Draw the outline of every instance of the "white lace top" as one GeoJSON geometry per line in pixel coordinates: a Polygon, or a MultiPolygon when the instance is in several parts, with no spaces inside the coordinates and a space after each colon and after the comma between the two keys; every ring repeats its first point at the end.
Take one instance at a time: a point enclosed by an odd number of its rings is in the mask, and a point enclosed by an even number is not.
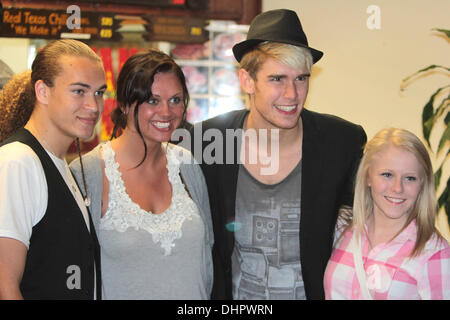
{"type": "Polygon", "coordinates": [[[100,230],[115,230],[120,232],[124,232],[129,228],[133,228],[136,230],[144,230],[151,234],[154,243],[159,243],[164,250],[164,255],[170,255],[175,244],[174,241],[182,237],[182,230],[183,223],[186,219],[191,220],[193,216],[199,217],[198,208],[189,196],[181,179],[180,174],[180,162],[172,145],[168,145],[167,150],[167,168],[169,181],[172,187],[172,196],[171,203],[168,209],[162,213],[158,214],[153,214],[142,209],[137,203],[133,202],[127,193],[119,169],[119,165],[115,160],[115,153],[109,141],[102,146],[102,154],[105,165],[105,174],[110,183],[108,198],[108,206],[105,214],[100,223],[100,230]]]}

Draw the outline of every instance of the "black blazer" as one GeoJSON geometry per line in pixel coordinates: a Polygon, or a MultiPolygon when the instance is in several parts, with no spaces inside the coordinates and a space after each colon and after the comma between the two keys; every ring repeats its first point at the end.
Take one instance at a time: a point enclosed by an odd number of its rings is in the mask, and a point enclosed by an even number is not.
{"type": "MultiPolygon", "coordinates": [[[[304,109],[301,115],[303,126],[302,175],[300,235],[300,251],[302,272],[307,299],[324,299],[323,277],[332,249],[334,228],[339,207],[344,204],[352,206],[353,200],[353,182],[366,140],[366,135],[362,127],[335,116],[321,114],[304,109]]],[[[202,145],[202,151],[212,142],[206,141],[199,142],[206,130],[216,128],[226,137],[226,129],[241,129],[249,110],[240,110],[231,112],[197,124],[191,130],[191,151],[200,163],[207,183],[212,215],[215,241],[213,249],[214,269],[214,281],[212,299],[232,299],[231,258],[234,246],[234,235],[232,228],[235,217],[235,207],[238,171],[239,169],[237,143],[235,143],[233,164],[226,164],[226,143],[223,143],[223,153],[224,163],[207,164],[200,156],[201,152],[195,149],[195,145],[202,145]]]]}

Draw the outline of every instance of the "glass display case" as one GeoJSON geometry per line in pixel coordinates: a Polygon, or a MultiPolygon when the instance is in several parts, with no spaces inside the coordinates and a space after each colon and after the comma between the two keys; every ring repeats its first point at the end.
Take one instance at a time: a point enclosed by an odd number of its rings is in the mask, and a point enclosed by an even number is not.
{"type": "Polygon", "coordinates": [[[245,96],[242,94],[238,78],[238,64],[235,59],[232,52],[232,47],[239,42],[245,40],[248,29],[248,25],[239,25],[233,22],[227,21],[211,21],[207,27],[209,34],[209,41],[202,44],[172,44],[170,50],[170,54],[177,62],[181,66],[186,77],[191,99],[188,109],[187,120],[192,123],[194,123],[234,110],[245,108],[245,96]]]}
{"type": "MultiPolygon", "coordinates": [[[[143,28],[139,24],[122,32],[123,40],[119,42],[100,42],[92,41],[88,43],[101,57],[106,71],[107,91],[105,95],[105,106],[104,111],[93,136],[85,141],[81,141],[81,152],[86,152],[95,147],[99,142],[109,140],[113,127],[110,117],[110,113],[115,107],[115,84],[118,73],[126,59],[136,52],[148,48],[157,48],[171,55],[181,67],[186,77],[190,98],[190,102],[187,111],[187,120],[192,124],[234,110],[245,108],[246,97],[242,94],[238,77],[238,70],[239,66],[232,53],[232,48],[235,43],[245,40],[249,25],[239,25],[231,21],[217,21],[211,20],[206,28],[209,32],[209,40],[204,43],[179,43],[142,41],[143,28]]],[[[31,39],[29,45],[29,67],[39,49],[43,47],[49,41],[42,39],[31,39]]],[[[69,150],[69,155],[75,156],[76,148],[73,144],[69,150]]]]}

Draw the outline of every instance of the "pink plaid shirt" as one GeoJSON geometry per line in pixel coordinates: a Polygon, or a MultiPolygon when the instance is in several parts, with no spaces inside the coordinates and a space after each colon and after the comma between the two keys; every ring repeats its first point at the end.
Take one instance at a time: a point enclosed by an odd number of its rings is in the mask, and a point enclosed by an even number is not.
{"type": "MultiPolygon", "coordinates": [[[[450,245],[444,240],[440,241],[434,236],[428,241],[420,255],[411,259],[407,258],[415,245],[416,235],[416,225],[414,221],[389,243],[381,243],[369,252],[369,242],[365,235],[361,236],[363,262],[366,273],[368,288],[374,300],[401,300],[428,299],[434,300],[443,299],[450,300],[450,245]]],[[[325,272],[324,281],[325,295],[327,299],[339,300],[344,299],[359,300],[363,299],[356,273],[352,253],[348,247],[353,235],[353,230],[348,230],[335,246],[325,272]]]]}

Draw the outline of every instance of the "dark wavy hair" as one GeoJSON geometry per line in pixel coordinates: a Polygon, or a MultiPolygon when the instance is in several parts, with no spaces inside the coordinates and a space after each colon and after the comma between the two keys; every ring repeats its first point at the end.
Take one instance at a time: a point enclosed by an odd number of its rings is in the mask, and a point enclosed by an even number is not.
{"type": "Polygon", "coordinates": [[[134,111],[134,124],[139,135],[144,145],[145,150],[144,157],[136,167],[143,163],[147,154],[147,146],[141,132],[138,117],[139,108],[141,104],[149,100],[152,96],[151,88],[153,84],[156,73],[172,73],[176,75],[182,87],[184,108],[183,117],[183,122],[186,115],[186,111],[189,101],[189,95],[184,74],[180,67],[176,63],[173,59],[163,52],[156,49],[148,49],[142,52],[139,52],[130,57],[124,64],[119,74],[117,81],[117,105],[111,114],[111,118],[114,125],[111,140],[117,137],[118,129],[125,129],[127,122],[127,115],[125,110],[136,103],[134,111]]]}

